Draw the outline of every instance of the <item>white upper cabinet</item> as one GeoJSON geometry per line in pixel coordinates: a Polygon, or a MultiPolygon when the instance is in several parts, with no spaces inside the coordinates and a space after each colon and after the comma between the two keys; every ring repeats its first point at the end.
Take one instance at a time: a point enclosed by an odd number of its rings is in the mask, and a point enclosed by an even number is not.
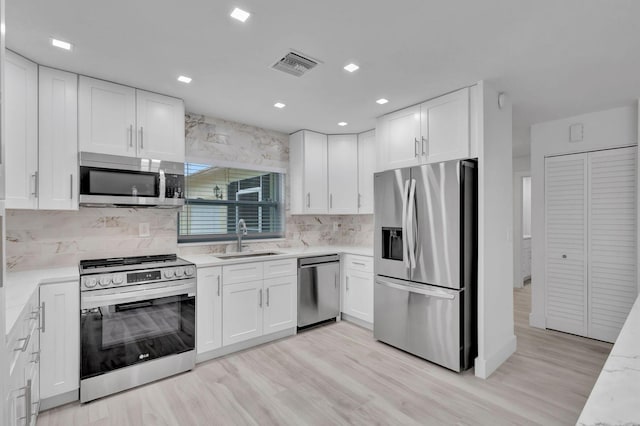
{"type": "Polygon", "coordinates": [[[327,177],[327,135],[304,130],[293,134],[290,138],[290,172],[291,198],[291,209],[293,214],[326,214],[328,210],[327,177]]]}
{"type": "Polygon", "coordinates": [[[184,104],[182,100],[145,91],[136,90],[138,145],[138,157],[180,162],[184,162],[185,154],[184,136],[185,132],[184,104]]]}
{"type": "Polygon", "coordinates": [[[357,135],[353,134],[347,135],[328,135],[328,175],[329,207],[328,212],[331,214],[357,214],[358,210],[358,144],[357,135]]]}
{"type": "Polygon", "coordinates": [[[386,170],[457,159],[468,158],[473,151],[470,146],[470,91],[468,87],[460,90],[384,116],[378,120],[377,133],[377,140],[379,156],[379,170],[386,170]]]}
{"type": "Polygon", "coordinates": [[[430,163],[462,158],[467,158],[469,154],[469,89],[465,88],[421,104],[421,123],[422,153],[424,162],[430,163]]]}
{"type": "Polygon", "coordinates": [[[155,159],[167,161],[184,162],[185,153],[184,136],[184,105],[182,100],[136,89],[118,84],[81,76],[79,87],[79,112],[78,119],[80,151],[155,159]]]}
{"type": "Polygon", "coordinates": [[[373,206],[374,184],[373,176],[376,166],[376,155],[375,132],[373,130],[358,135],[358,197],[357,201],[359,214],[373,214],[373,206]]]}
{"type": "Polygon", "coordinates": [[[78,210],[78,177],[77,98],[78,76],[75,74],[40,66],[39,71],[39,182],[39,197],[38,204],[40,209],[59,210],[78,210]]]}
{"type": "Polygon", "coordinates": [[[7,50],[5,68],[5,141],[5,159],[4,159],[6,179],[6,207],[20,209],[37,209],[38,159],[38,72],[37,64],[7,50]]]}
{"type": "Polygon", "coordinates": [[[78,101],[79,112],[78,116],[79,142],[80,151],[127,156],[137,156],[136,123],[136,92],[133,88],[83,76],[80,76],[78,101]]]}

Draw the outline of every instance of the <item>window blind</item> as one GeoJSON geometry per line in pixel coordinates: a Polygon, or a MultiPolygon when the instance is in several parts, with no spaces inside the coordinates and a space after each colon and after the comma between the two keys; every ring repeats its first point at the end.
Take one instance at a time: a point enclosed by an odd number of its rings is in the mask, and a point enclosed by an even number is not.
{"type": "Polygon", "coordinates": [[[222,167],[203,164],[185,163],[185,206],[179,215],[178,242],[218,241],[235,240],[238,221],[244,219],[249,233],[243,239],[253,239],[276,238],[284,236],[284,175],[280,173],[222,167]]]}

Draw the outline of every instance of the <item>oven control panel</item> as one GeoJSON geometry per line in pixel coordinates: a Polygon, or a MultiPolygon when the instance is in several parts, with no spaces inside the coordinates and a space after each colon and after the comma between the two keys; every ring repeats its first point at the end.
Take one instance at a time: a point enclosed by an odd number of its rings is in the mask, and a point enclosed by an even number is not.
{"type": "Polygon", "coordinates": [[[192,277],[195,276],[196,266],[188,265],[187,266],[169,267],[156,269],[137,271],[87,275],[81,276],[81,284],[82,290],[92,290],[127,285],[131,285],[156,282],[163,282],[192,277]]]}

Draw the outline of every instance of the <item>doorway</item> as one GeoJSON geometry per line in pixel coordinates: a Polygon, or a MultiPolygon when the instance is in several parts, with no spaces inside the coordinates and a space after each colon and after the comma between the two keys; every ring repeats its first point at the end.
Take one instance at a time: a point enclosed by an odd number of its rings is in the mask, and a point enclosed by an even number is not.
{"type": "Polygon", "coordinates": [[[522,288],[525,284],[531,282],[531,177],[530,172],[514,172],[514,218],[513,245],[514,251],[513,255],[514,273],[513,283],[515,288],[522,288]]]}

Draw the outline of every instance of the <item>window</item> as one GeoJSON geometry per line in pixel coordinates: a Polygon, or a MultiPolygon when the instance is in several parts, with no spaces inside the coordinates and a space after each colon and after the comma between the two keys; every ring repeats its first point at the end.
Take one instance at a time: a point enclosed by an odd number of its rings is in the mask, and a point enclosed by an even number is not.
{"type": "Polygon", "coordinates": [[[178,219],[178,242],[232,241],[237,238],[236,231],[238,220],[245,219],[248,232],[244,239],[284,238],[284,174],[276,172],[259,171],[192,163],[185,163],[185,205],[178,219]]]}

